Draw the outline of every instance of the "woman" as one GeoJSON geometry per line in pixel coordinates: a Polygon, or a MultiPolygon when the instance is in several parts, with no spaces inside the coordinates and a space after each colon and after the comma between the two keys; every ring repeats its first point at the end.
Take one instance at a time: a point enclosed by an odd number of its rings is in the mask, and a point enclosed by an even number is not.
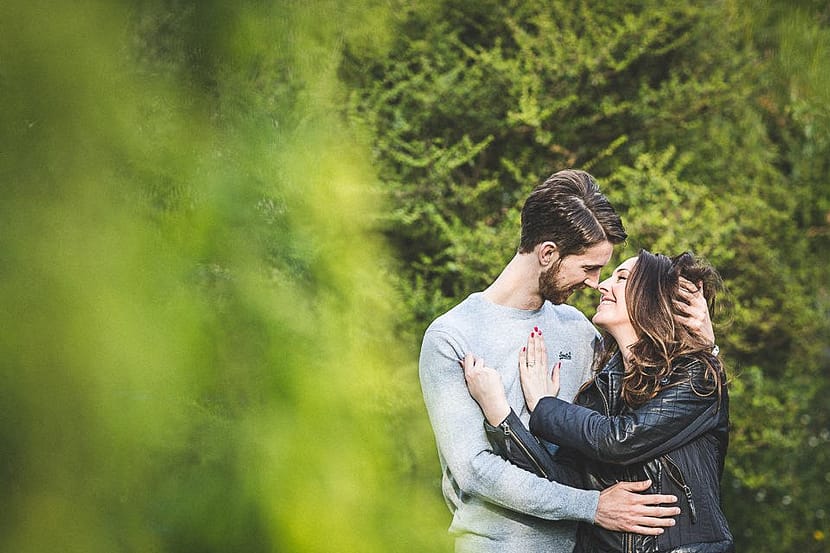
{"type": "Polygon", "coordinates": [[[513,411],[505,418],[502,384],[493,378],[469,379],[471,394],[479,402],[489,423],[488,434],[496,452],[527,469],[552,479],[565,478],[569,484],[600,490],[620,481],[651,480],[650,493],[673,494],[681,499],[676,524],[658,536],[612,532],[597,526],[581,524],[576,551],[625,552],[725,553],[734,551],[732,536],[720,506],[720,482],[728,441],[728,397],[723,369],[708,342],[674,321],[679,278],[703,283],[707,301],[712,305],[720,281],[716,272],[687,253],[672,258],[643,251],[623,263],[599,287],[601,297],[593,322],[605,332],[605,350],[598,358],[598,373],[583,387],[572,405],[555,397],[558,390],[558,365],[549,378],[544,340],[534,332],[520,354],[519,367],[522,385],[530,415],[531,433],[559,446],[553,464],[546,451],[524,428],[513,411]],[[582,482],[569,477],[567,468],[576,469],[582,482]]]}

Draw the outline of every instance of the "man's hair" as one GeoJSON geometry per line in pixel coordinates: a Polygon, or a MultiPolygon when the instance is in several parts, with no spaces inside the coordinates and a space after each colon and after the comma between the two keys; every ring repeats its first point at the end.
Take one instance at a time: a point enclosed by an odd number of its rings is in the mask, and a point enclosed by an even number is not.
{"type": "Polygon", "coordinates": [[[621,221],[608,200],[600,191],[594,178],[586,172],[577,170],[563,170],[552,175],[543,183],[535,187],[525,202],[521,214],[521,236],[519,252],[528,254],[538,244],[548,241],[556,243],[560,259],[566,256],[581,254],[588,248],[606,240],[615,245],[624,242],[627,236],[621,221]]]}

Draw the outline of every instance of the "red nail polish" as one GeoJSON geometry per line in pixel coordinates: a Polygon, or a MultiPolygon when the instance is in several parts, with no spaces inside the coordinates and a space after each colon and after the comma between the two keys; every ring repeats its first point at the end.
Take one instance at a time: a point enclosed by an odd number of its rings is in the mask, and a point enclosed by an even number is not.
{"type": "Polygon", "coordinates": [[[534,332],[531,332],[530,337],[533,338],[534,336],[534,332]]]}
{"type": "Polygon", "coordinates": [[[522,352],[525,352],[526,351],[526,347],[522,347],[522,352]]]}
{"type": "Polygon", "coordinates": [[[539,331],[538,326],[537,328],[535,325],[534,330],[538,332],[539,331]]]}

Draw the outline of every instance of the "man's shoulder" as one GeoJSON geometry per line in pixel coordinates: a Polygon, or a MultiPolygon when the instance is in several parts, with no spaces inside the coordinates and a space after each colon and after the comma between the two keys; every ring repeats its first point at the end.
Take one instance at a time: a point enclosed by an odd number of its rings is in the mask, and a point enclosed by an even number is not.
{"type": "Polygon", "coordinates": [[[476,302],[477,304],[476,294],[472,294],[461,301],[447,311],[435,318],[426,329],[426,333],[439,332],[451,333],[467,326],[470,320],[475,318],[475,314],[477,311],[476,302]]]}

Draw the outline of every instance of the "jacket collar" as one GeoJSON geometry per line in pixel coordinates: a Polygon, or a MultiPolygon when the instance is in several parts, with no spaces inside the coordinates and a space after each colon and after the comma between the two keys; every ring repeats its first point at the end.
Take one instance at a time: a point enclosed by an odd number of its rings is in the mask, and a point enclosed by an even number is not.
{"type": "Polygon", "coordinates": [[[625,370],[624,364],[622,358],[621,352],[617,351],[610,359],[601,371],[616,376],[624,376],[625,370]]]}
{"type": "Polygon", "coordinates": [[[597,375],[594,380],[594,384],[599,392],[603,396],[608,415],[614,415],[619,414],[622,402],[619,397],[625,373],[625,369],[620,352],[616,352],[597,375]]]}

